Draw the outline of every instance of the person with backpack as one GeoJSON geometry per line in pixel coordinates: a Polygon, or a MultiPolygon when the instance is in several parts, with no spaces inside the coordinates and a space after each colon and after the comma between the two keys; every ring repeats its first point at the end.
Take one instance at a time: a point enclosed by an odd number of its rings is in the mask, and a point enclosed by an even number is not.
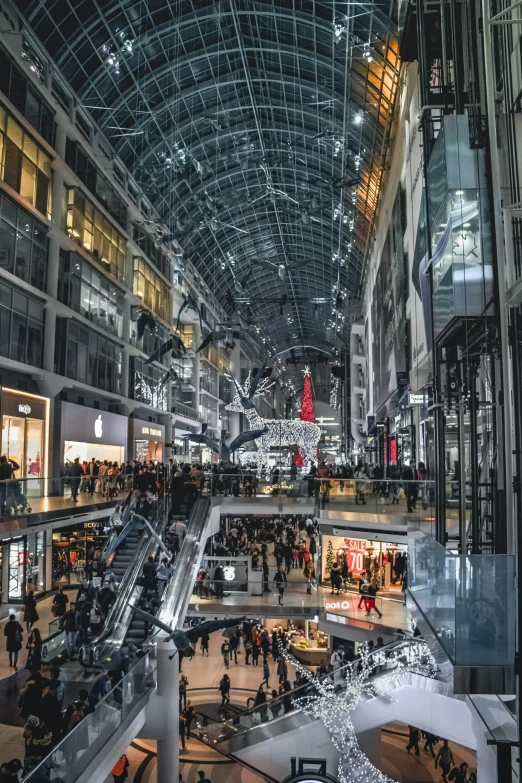
{"type": "Polygon", "coordinates": [[[23,736],[25,747],[24,769],[23,772],[24,777],[30,773],[52,750],[52,734],[38,716],[30,715],[27,719],[24,729],[23,736]]]}
{"type": "Polygon", "coordinates": [[[219,684],[219,690],[221,694],[222,698],[221,706],[226,706],[224,705],[230,702],[230,688],[231,684],[229,676],[226,674],[224,674],[219,684]]]}
{"type": "Polygon", "coordinates": [[[226,638],[221,646],[221,653],[223,657],[224,664],[227,669],[229,668],[230,652],[230,646],[229,642],[226,638]]]}
{"type": "Polygon", "coordinates": [[[128,776],[129,761],[125,753],[118,760],[114,766],[111,771],[113,778],[114,783],[123,783],[128,776]]]}
{"type": "Polygon", "coordinates": [[[6,650],[9,656],[9,667],[13,668],[17,671],[18,654],[22,647],[23,637],[23,629],[21,625],[16,619],[16,614],[10,614],[8,622],[4,625],[4,635],[6,638],[6,650]]]}

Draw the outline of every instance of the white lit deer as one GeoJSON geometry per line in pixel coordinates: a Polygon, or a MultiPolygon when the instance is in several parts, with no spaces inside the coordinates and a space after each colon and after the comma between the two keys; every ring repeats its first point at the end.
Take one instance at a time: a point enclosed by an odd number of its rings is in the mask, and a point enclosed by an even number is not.
{"type": "Polygon", "coordinates": [[[252,453],[247,456],[254,457],[253,461],[262,464],[266,464],[271,447],[289,447],[298,446],[306,463],[317,458],[317,448],[321,432],[319,426],[314,423],[305,421],[267,418],[262,417],[256,410],[253,400],[268,390],[274,384],[269,378],[261,379],[262,372],[261,371],[251,380],[250,373],[242,387],[233,375],[228,375],[235,385],[235,393],[232,402],[226,406],[226,410],[244,413],[251,429],[267,429],[260,439],[255,440],[258,448],[257,459],[252,453]]]}

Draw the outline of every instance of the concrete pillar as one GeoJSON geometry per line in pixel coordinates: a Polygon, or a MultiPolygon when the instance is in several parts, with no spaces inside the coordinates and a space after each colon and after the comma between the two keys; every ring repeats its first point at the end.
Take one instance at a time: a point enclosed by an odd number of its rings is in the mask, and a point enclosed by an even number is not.
{"type": "Polygon", "coordinates": [[[45,538],[45,591],[52,591],[52,537],[53,533],[51,529],[44,532],[45,538]]]}
{"type": "MultiPolygon", "coordinates": [[[[241,351],[239,342],[236,342],[234,348],[231,353],[230,362],[230,366],[231,372],[240,384],[241,378],[241,351]]],[[[229,427],[231,440],[235,438],[241,433],[240,420],[241,414],[237,412],[231,411],[229,413],[229,427]]]]}
{"type": "MultiPolygon", "coordinates": [[[[193,406],[197,412],[199,418],[200,392],[200,354],[196,353],[193,359],[193,383],[195,390],[193,400],[193,406]]],[[[193,344],[196,349],[201,342],[201,329],[199,323],[194,323],[193,328],[194,340],[193,344]]]]}
{"type": "MultiPolygon", "coordinates": [[[[121,378],[121,395],[127,398],[129,397],[130,363],[129,351],[125,350],[122,353],[121,378]]],[[[123,322],[122,326],[123,334],[123,338],[126,342],[130,339],[131,329],[131,302],[128,296],[125,295],[123,313],[123,322]]],[[[132,458],[132,456],[129,448],[129,458],[132,458]]]]}
{"type": "Polygon", "coordinates": [[[178,783],[179,769],[179,658],[176,647],[173,641],[160,640],[157,644],[157,690],[152,696],[147,707],[147,718],[139,737],[157,740],[157,780],[163,783],[178,783]]]}

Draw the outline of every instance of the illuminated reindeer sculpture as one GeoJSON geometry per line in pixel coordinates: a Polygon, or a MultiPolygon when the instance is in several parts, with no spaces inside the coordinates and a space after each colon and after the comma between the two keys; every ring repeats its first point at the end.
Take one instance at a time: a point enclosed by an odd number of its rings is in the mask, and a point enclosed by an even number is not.
{"type": "Polygon", "coordinates": [[[268,390],[274,383],[268,378],[262,378],[263,373],[261,369],[252,379],[250,373],[242,387],[231,373],[228,377],[233,381],[235,388],[235,394],[232,402],[226,406],[226,410],[244,413],[252,430],[266,430],[256,442],[258,449],[257,456],[253,453],[248,453],[248,461],[251,457],[259,464],[266,464],[271,447],[289,447],[298,446],[306,463],[317,458],[317,448],[320,437],[320,427],[314,423],[305,421],[267,418],[262,417],[255,408],[253,400],[268,390]]]}

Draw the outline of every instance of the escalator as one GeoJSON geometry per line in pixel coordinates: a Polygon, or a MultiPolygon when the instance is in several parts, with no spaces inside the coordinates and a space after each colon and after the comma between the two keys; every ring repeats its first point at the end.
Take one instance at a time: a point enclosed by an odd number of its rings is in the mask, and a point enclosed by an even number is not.
{"type": "MultiPolygon", "coordinates": [[[[216,721],[207,718],[198,725],[199,739],[224,755],[229,757],[243,749],[300,728],[315,719],[305,714],[298,700],[319,694],[316,683],[332,684],[339,695],[353,681],[352,674],[361,664],[356,660],[340,668],[287,693],[268,701],[263,705],[244,710],[224,720],[216,721]]],[[[400,665],[411,667],[415,665],[433,666],[434,662],[424,642],[418,639],[409,639],[392,642],[372,654],[376,669],[369,681],[377,685],[380,677],[389,677],[390,673],[400,665]]],[[[240,764],[242,759],[234,757],[240,764]]]]}

